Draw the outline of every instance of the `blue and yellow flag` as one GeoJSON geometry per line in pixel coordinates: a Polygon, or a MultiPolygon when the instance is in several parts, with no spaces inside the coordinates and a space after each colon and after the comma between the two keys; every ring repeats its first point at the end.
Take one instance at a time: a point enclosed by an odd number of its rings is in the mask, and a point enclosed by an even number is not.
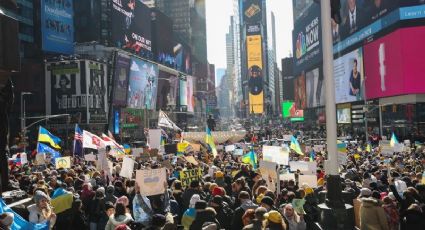
{"type": "Polygon", "coordinates": [[[396,146],[394,145],[399,143],[394,133],[393,131],[390,142],[390,146],[392,147],[396,146]]]}
{"type": "Polygon", "coordinates": [[[211,130],[207,127],[206,128],[206,141],[205,141],[207,145],[208,145],[210,149],[213,154],[214,158],[217,156],[217,152],[215,144],[213,138],[211,134],[211,130]]]}
{"type": "Polygon", "coordinates": [[[309,158],[310,162],[314,162],[316,157],[315,151],[313,149],[310,153],[310,157],[309,158]]]}
{"type": "Polygon", "coordinates": [[[372,149],[370,143],[368,143],[366,147],[366,152],[371,153],[372,151],[371,152],[372,149]]]}
{"type": "Polygon", "coordinates": [[[13,210],[8,206],[6,204],[2,198],[0,198],[0,213],[9,212],[13,213],[13,222],[10,229],[17,230],[15,229],[26,230],[49,230],[49,222],[43,222],[39,224],[34,224],[27,221],[21,216],[13,210]]]}
{"type": "Polygon", "coordinates": [[[242,156],[242,162],[246,164],[251,164],[255,170],[257,167],[257,157],[254,151],[252,149],[250,152],[242,156]]]}
{"type": "Polygon", "coordinates": [[[290,149],[294,150],[296,153],[300,155],[304,155],[304,153],[302,151],[298,141],[293,135],[291,138],[291,140],[290,149]]]}
{"type": "Polygon", "coordinates": [[[57,149],[61,149],[60,145],[61,139],[57,137],[52,134],[46,129],[40,126],[39,131],[38,138],[38,142],[42,142],[49,143],[52,147],[57,149]]]}
{"type": "Polygon", "coordinates": [[[55,164],[55,159],[61,157],[61,154],[57,151],[53,149],[47,145],[42,143],[38,143],[37,149],[37,153],[42,153],[51,155],[51,160],[52,164],[55,164]]]}
{"type": "Polygon", "coordinates": [[[55,215],[56,214],[58,214],[67,210],[71,208],[72,206],[73,201],[73,197],[72,193],[67,192],[66,190],[62,188],[59,188],[54,191],[51,201],[51,203],[54,208],[55,215]]]}

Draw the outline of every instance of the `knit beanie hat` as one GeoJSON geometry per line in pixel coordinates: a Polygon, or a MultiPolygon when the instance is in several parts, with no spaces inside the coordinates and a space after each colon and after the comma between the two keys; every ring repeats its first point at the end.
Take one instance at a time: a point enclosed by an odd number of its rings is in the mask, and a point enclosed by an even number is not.
{"type": "Polygon", "coordinates": [[[189,208],[195,208],[196,203],[200,200],[201,200],[200,196],[198,194],[194,194],[191,198],[190,201],[189,208]]]}
{"type": "Polygon", "coordinates": [[[42,192],[44,191],[37,190],[35,193],[33,198],[35,203],[37,204],[43,199],[45,199],[50,200],[46,193],[42,192]]]}

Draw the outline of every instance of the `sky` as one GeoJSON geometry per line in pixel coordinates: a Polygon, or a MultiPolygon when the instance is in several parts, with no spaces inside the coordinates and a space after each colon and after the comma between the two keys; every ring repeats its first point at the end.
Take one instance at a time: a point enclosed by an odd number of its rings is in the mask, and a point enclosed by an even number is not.
{"type": "MultiPolygon", "coordinates": [[[[233,0],[206,0],[207,41],[208,51],[208,60],[211,64],[215,64],[216,68],[226,68],[226,47],[225,36],[228,31],[230,23],[230,17],[233,13],[233,0]]],[[[292,0],[267,0],[266,7],[272,10],[275,14],[276,20],[276,49],[278,67],[281,69],[281,59],[289,56],[292,51],[292,35],[293,23],[292,0]]]]}

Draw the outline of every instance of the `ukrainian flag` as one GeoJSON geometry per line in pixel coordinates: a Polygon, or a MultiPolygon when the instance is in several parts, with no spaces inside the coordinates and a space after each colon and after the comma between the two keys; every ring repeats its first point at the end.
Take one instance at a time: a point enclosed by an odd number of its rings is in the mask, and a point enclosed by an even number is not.
{"type": "Polygon", "coordinates": [[[291,138],[291,140],[290,149],[294,150],[296,153],[300,155],[304,155],[304,153],[302,151],[298,141],[293,135],[291,138]]]}
{"type": "Polygon", "coordinates": [[[46,129],[40,126],[39,131],[38,138],[38,142],[42,142],[49,143],[52,147],[57,149],[61,149],[60,145],[61,139],[53,135],[46,129]]]}
{"type": "Polygon", "coordinates": [[[211,130],[207,127],[206,128],[206,141],[205,141],[208,146],[209,146],[211,151],[213,153],[214,159],[217,155],[217,152],[215,144],[213,138],[211,134],[211,130]]]}
{"type": "Polygon", "coordinates": [[[396,146],[394,145],[399,143],[394,133],[393,131],[390,142],[390,146],[392,147],[396,146]]]}
{"type": "Polygon", "coordinates": [[[345,143],[341,142],[338,143],[337,141],[337,148],[338,152],[342,153],[346,153],[347,151],[347,145],[345,143]]]}
{"type": "Polygon", "coordinates": [[[51,201],[51,203],[54,209],[55,214],[58,214],[63,212],[71,208],[72,206],[73,201],[73,197],[72,193],[67,192],[66,190],[62,188],[59,188],[54,191],[51,201]]]}
{"type": "Polygon", "coordinates": [[[370,150],[372,149],[370,143],[368,143],[366,147],[366,151],[369,153],[373,152],[370,150]]]}
{"type": "Polygon", "coordinates": [[[251,164],[254,168],[255,170],[257,166],[257,157],[253,150],[250,151],[250,152],[242,156],[242,162],[246,164],[251,164]]]}

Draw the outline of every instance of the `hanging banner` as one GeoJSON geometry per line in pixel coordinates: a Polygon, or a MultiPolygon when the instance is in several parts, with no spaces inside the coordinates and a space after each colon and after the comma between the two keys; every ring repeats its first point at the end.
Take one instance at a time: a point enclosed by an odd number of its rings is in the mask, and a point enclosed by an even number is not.
{"type": "Polygon", "coordinates": [[[247,55],[248,82],[249,94],[249,109],[250,113],[257,114],[262,114],[264,111],[264,103],[263,80],[263,67],[262,44],[262,39],[261,35],[252,35],[246,37],[247,55]]]}
{"type": "Polygon", "coordinates": [[[141,170],[137,170],[136,173],[136,182],[140,188],[140,194],[143,196],[151,196],[155,195],[162,194],[165,192],[164,184],[166,183],[166,168],[158,168],[160,169],[141,170]]]}
{"type": "Polygon", "coordinates": [[[195,168],[197,169],[184,170],[180,172],[180,178],[183,187],[188,187],[193,180],[198,180],[202,178],[202,169],[200,168],[195,168]]]}

